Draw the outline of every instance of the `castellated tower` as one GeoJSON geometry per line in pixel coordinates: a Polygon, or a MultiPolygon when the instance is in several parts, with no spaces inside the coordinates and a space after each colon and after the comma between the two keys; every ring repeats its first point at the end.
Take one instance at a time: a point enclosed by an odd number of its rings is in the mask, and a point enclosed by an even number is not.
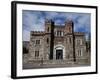
{"type": "Polygon", "coordinates": [[[46,18],[45,23],[45,30],[43,31],[31,31],[30,34],[30,44],[29,42],[30,45],[29,50],[30,60],[37,60],[35,61],[40,60],[48,60],[53,59],[53,49],[54,41],[53,43],[54,39],[53,41],[54,37],[54,33],[53,35],[54,29],[54,22],[51,20],[47,20],[46,18]]]}
{"type": "Polygon", "coordinates": [[[54,39],[54,22],[51,20],[46,19],[45,22],[45,43],[46,41],[45,46],[45,50],[46,50],[48,51],[45,51],[45,55],[47,53],[49,57],[49,59],[53,59],[53,53],[54,39]]]}
{"type": "Polygon", "coordinates": [[[69,33],[73,33],[74,31],[73,27],[74,29],[74,24],[72,20],[67,20],[65,23],[65,34],[69,33]]]}
{"type": "Polygon", "coordinates": [[[44,57],[44,47],[45,43],[44,45],[44,39],[45,33],[42,31],[32,31],[30,32],[30,36],[29,49],[29,56],[30,56],[29,60],[36,61],[45,59],[48,57],[44,57]]]}
{"type": "Polygon", "coordinates": [[[66,55],[67,59],[68,59],[68,58],[74,61],[76,61],[75,51],[75,47],[74,36],[74,24],[72,20],[67,20],[65,23],[65,31],[64,29],[65,36],[66,42],[65,40],[66,44],[65,42],[66,50],[66,51],[67,57],[66,55]]]}

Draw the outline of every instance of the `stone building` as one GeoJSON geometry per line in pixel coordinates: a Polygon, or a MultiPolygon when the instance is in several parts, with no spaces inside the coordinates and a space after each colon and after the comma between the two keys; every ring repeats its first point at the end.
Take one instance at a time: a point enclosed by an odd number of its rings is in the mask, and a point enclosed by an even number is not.
{"type": "Polygon", "coordinates": [[[85,64],[89,58],[89,56],[87,56],[85,40],[85,33],[81,32],[74,32],[74,24],[72,20],[67,20],[65,23],[65,25],[55,25],[53,21],[51,20],[45,20],[45,30],[43,31],[31,31],[30,33],[29,50],[29,61],[36,61],[43,60],[45,64],[45,61],[49,61],[47,63],[50,61],[52,61],[56,62],[58,60],[69,62],[79,62],[86,61],[85,64]]]}

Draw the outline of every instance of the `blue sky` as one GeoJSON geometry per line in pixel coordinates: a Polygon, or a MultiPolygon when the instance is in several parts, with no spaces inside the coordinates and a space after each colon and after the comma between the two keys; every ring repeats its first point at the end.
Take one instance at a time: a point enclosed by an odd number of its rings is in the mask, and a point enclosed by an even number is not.
{"type": "Polygon", "coordinates": [[[73,20],[74,24],[74,31],[77,32],[85,32],[86,34],[86,39],[89,33],[90,33],[91,27],[90,22],[91,24],[91,14],[89,13],[80,13],[66,12],[55,12],[47,11],[49,12],[45,11],[35,11],[27,10],[23,10],[22,15],[22,19],[23,33],[23,41],[29,41],[30,39],[30,31],[44,31],[44,25],[45,19],[52,19],[55,23],[55,25],[63,25],[65,24],[65,20],[66,21],[69,19],[73,20]]]}

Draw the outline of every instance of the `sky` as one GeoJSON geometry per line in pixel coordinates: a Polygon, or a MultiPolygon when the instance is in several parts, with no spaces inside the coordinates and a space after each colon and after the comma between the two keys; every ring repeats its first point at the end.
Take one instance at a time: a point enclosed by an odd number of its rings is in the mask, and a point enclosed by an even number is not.
{"type": "Polygon", "coordinates": [[[67,20],[71,19],[74,23],[74,31],[77,32],[85,32],[86,39],[88,39],[88,36],[91,32],[91,24],[90,26],[91,20],[91,14],[89,13],[81,13],[65,12],[60,12],[44,11],[39,11],[27,10],[23,10],[22,13],[22,22],[23,32],[22,30],[23,34],[22,33],[23,37],[23,41],[29,41],[30,39],[30,31],[44,31],[45,18],[46,19],[52,19],[55,23],[55,25],[64,25],[67,20]]]}

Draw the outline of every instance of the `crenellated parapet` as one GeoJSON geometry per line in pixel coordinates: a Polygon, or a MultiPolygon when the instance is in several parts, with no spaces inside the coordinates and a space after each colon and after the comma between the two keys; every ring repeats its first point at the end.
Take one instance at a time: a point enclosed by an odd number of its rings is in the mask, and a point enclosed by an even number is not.
{"type": "Polygon", "coordinates": [[[45,32],[43,31],[31,31],[31,35],[33,36],[37,35],[35,36],[40,35],[45,35],[45,32]]]}
{"type": "Polygon", "coordinates": [[[79,36],[77,35],[81,36],[84,36],[85,34],[85,32],[74,32],[74,35],[79,36]]]}

